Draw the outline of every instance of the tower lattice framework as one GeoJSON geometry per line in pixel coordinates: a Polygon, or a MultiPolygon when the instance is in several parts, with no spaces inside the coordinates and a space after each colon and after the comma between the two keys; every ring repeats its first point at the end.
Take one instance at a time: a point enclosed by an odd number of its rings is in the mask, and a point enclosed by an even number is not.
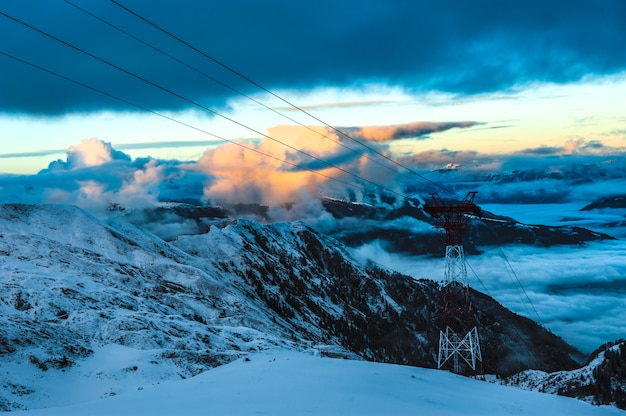
{"type": "Polygon", "coordinates": [[[424,205],[425,211],[435,218],[437,227],[445,229],[446,243],[445,266],[444,279],[442,283],[442,307],[440,325],[439,347],[437,362],[438,368],[446,368],[456,373],[476,373],[482,358],[477,327],[476,326],[467,277],[467,269],[462,241],[462,231],[470,215],[477,216],[482,216],[480,208],[473,203],[476,192],[471,192],[462,200],[443,200],[436,194],[432,194],[432,201],[424,205]]]}

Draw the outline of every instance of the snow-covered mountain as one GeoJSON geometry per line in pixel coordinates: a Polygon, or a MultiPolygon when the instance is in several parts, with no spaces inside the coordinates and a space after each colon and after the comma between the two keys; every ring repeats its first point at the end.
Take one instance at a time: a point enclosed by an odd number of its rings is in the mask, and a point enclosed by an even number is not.
{"type": "Polygon", "coordinates": [[[608,343],[592,354],[592,359],[582,367],[571,371],[560,371],[549,373],[538,370],[527,370],[501,380],[503,384],[517,386],[529,390],[575,397],[596,404],[613,404],[622,409],[626,409],[626,340],[615,343],[608,343]]]}
{"type": "MultiPolygon", "coordinates": [[[[323,355],[432,367],[434,363],[440,294],[437,282],[412,278],[356,262],[342,244],[297,221],[265,225],[249,220],[234,220],[224,217],[207,226],[207,232],[180,236],[170,243],[119,218],[104,222],[72,206],[7,204],[0,206],[0,359],[0,408],[6,410],[53,406],[114,395],[169,380],[189,377],[256,351],[271,349],[307,350],[314,348],[323,355]],[[80,387],[89,382],[90,389],[80,387]]],[[[482,343],[485,372],[506,376],[528,368],[551,371],[574,369],[576,350],[534,322],[510,312],[486,295],[475,292],[474,296],[482,343]]]]}
{"type": "Polygon", "coordinates": [[[626,166],[621,160],[610,157],[602,157],[592,160],[584,156],[568,155],[564,157],[547,157],[536,163],[540,159],[532,158],[528,159],[520,158],[512,170],[492,170],[469,162],[456,169],[440,169],[437,175],[430,178],[461,195],[468,191],[478,191],[482,204],[512,204],[516,205],[535,204],[561,204],[576,201],[593,200],[607,196],[622,188],[626,174],[626,166]]]}

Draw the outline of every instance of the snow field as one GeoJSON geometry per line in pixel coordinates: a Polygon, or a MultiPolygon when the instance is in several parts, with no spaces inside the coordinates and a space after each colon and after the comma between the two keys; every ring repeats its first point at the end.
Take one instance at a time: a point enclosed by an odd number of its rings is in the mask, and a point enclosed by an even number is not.
{"type": "MultiPolygon", "coordinates": [[[[300,352],[275,350],[254,354],[186,380],[171,381],[99,400],[85,402],[63,407],[12,412],[11,415],[45,416],[60,415],[68,416],[129,415],[247,415],[260,414],[283,415],[505,415],[623,415],[624,412],[614,407],[598,407],[570,398],[527,391],[457,376],[447,372],[421,368],[341,359],[322,358],[317,351],[300,352]]],[[[102,356],[100,363],[104,366],[112,364],[102,356]]],[[[150,371],[163,371],[154,366],[150,371]]]]}

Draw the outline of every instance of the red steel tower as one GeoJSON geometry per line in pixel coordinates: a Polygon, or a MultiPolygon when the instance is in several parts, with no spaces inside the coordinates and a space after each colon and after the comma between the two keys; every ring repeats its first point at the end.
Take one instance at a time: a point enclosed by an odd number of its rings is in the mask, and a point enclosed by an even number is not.
{"type": "Polygon", "coordinates": [[[444,279],[442,283],[442,308],[440,326],[439,348],[437,362],[438,368],[447,368],[456,373],[476,373],[478,363],[482,361],[478,332],[476,326],[467,278],[467,270],[462,242],[462,230],[467,222],[468,216],[482,216],[480,208],[473,203],[476,192],[471,192],[462,200],[443,200],[436,194],[432,194],[432,201],[424,205],[425,211],[435,218],[437,227],[445,230],[446,241],[445,270],[444,279]]]}

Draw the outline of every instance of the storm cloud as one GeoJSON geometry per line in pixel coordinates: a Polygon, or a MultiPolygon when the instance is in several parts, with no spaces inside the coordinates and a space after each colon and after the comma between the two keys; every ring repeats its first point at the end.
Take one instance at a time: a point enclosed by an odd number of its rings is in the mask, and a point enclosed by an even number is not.
{"type": "MultiPolygon", "coordinates": [[[[112,2],[58,1],[43,2],[28,0],[3,4],[0,28],[1,51],[151,109],[177,110],[194,106],[190,101],[217,108],[226,108],[228,99],[241,93],[259,93],[259,88],[219,64],[224,64],[269,89],[309,89],[319,86],[350,86],[377,83],[418,91],[435,90],[460,94],[473,94],[505,89],[529,82],[572,82],[588,76],[618,73],[626,69],[626,35],[623,29],[626,5],[618,0],[595,3],[581,0],[512,2],[447,0],[438,2],[373,0],[338,2],[327,0],[313,3],[276,1],[260,2],[245,0],[207,3],[185,0],[175,3],[158,0],[148,3],[131,0],[120,2],[216,60],[210,60],[155,29],[112,2]],[[21,21],[74,46],[69,47],[18,22],[21,21]]],[[[0,82],[0,111],[41,115],[54,115],[110,109],[135,110],[120,102],[50,75],[3,55],[0,82]]]]}

